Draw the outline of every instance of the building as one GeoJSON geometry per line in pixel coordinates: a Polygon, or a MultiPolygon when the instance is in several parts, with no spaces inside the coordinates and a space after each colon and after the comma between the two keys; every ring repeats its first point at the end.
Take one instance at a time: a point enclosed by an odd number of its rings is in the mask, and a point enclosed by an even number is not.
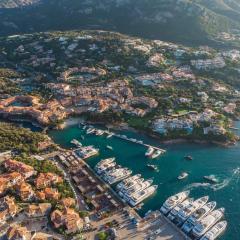
{"type": "Polygon", "coordinates": [[[33,167],[30,166],[21,162],[15,160],[9,159],[4,162],[4,167],[5,167],[7,171],[11,172],[16,171],[14,172],[18,172],[23,175],[25,179],[30,177],[36,174],[36,172],[33,167]]]}
{"type": "Polygon", "coordinates": [[[73,209],[69,208],[64,208],[64,210],[63,211],[57,210],[53,211],[51,215],[51,220],[55,228],[63,227],[66,229],[66,233],[68,234],[71,233],[75,233],[81,230],[83,226],[83,221],[80,217],[78,213],[73,209]]]}
{"type": "Polygon", "coordinates": [[[25,182],[21,183],[20,185],[16,185],[15,188],[17,192],[17,193],[23,202],[24,201],[29,201],[33,199],[35,195],[35,194],[30,184],[29,184],[25,182]]]}
{"type": "Polygon", "coordinates": [[[47,173],[40,173],[38,177],[36,178],[35,183],[36,188],[40,189],[43,188],[59,183],[62,183],[63,181],[62,177],[59,176],[53,173],[49,173],[51,172],[47,173]]]}
{"type": "Polygon", "coordinates": [[[45,188],[45,189],[36,193],[37,198],[40,200],[58,200],[60,198],[60,194],[57,189],[53,188],[45,188]]]}
{"type": "Polygon", "coordinates": [[[11,226],[10,226],[6,234],[6,236],[7,240],[31,240],[31,232],[27,230],[27,228],[16,224],[11,226]]]}
{"type": "Polygon", "coordinates": [[[33,204],[29,205],[26,210],[25,213],[28,217],[41,217],[46,216],[50,213],[52,205],[49,203],[41,203],[37,205],[33,204]]]}
{"type": "Polygon", "coordinates": [[[17,204],[15,203],[15,199],[11,197],[7,196],[1,199],[0,200],[0,207],[1,205],[0,212],[0,223],[3,223],[10,218],[15,216],[17,214],[18,208],[17,204]]]}

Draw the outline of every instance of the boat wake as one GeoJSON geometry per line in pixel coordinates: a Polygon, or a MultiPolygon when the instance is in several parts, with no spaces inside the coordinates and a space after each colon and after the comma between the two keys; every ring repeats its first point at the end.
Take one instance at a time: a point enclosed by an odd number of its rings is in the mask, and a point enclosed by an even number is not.
{"type": "Polygon", "coordinates": [[[210,187],[211,184],[209,183],[193,183],[189,185],[187,185],[184,189],[185,191],[188,190],[190,191],[196,188],[203,187],[201,188],[206,188],[210,187]]]}
{"type": "Polygon", "coordinates": [[[205,183],[193,183],[189,185],[188,185],[183,189],[187,190],[191,190],[190,191],[196,188],[209,188],[213,190],[213,191],[217,191],[222,189],[228,186],[232,181],[236,181],[238,183],[240,179],[240,169],[239,167],[235,169],[233,169],[232,174],[231,176],[222,180],[220,180],[220,178],[214,175],[211,175],[220,182],[214,184],[203,182],[205,183]]]}

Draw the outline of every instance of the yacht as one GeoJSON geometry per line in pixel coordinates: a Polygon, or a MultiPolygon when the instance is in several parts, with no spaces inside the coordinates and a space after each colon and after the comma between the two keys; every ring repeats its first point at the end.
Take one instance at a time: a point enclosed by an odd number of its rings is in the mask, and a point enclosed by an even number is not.
{"type": "Polygon", "coordinates": [[[149,147],[145,154],[146,157],[150,157],[154,152],[154,148],[153,147],[149,147]]]}
{"type": "Polygon", "coordinates": [[[192,235],[196,238],[200,238],[202,236],[222,218],[224,214],[225,209],[224,208],[220,208],[220,209],[215,210],[208,215],[199,222],[196,225],[193,229],[192,231],[192,235]]]}
{"type": "MultiPolygon", "coordinates": [[[[134,194],[137,192],[141,191],[149,187],[150,187],[153,182],[154,181],[150,179],[150,180],[143,181],[139,181],[139,183],[137,184],[135,184],[131,187],[126,190],[127,191],[123,190],[121,192],[122,194],[124,199],[127,200],[134,194]]],[[[120,193],[119,195],[121,195],[120,193]]]]}
{"type": "Polygon", "coordinates": [[[191,233],[190,232],[196,224],[196,223],[209,214],[209,213],[213,211],[216,206],[216,202],[214,201],[212,202],[210,202],[205,205],[197,210],[194,214],[189,217],[182,227],[183,232],[187,233],[191,233]]]}
{"type": "Polygon", "coordinates": [[[101,166],[99,165],[111,163],[115,161],[115,157],[110,158],[104,159],[97,163],[96,167],[101,166]]]}
{"type": "Polygon", "coordinates": [[[178,176],[178,180],[182,180],[188,177],[189,174],[185,172],[183,172],[178,176]]]}
{"type": "Polygon", "coordinates": [[[184,191],[170,197],[165,201],[160,210],[163,214],[167,214],[168,213],[178,204],[184,201],[188,196],[190,192],[191,191],[184,191]]]}
{"type": "Polygon", "coordinates": [[[82,147],[76,150],[76,153],[81,157],[84,159],[86,159],[96,155],[99,153],[99,149],[95,148],[93,147],[95,146],[85,146],[87,147],[82,147]]]}
{"type": "Polygon", "coordinates": [[[151,169],[151,170],[158,171],[158,167],[156,165],[148,164],[147,163],[147,167],[151,169]]]}
{"type": "Polygon", "coordinates": [[[200,240],[214,240],[223,234],[223,233],[226,229],[227,225],[227,221],[222,221],[218,223],[203,236],[200,240]]]}
{"type": "MultiPolygon", "coordinates": [[[[137,189],[137,185],[138,186],[142,183],[144,182],[144,178],[140,178],[134,181],[129,182],[120,189],[118,193],[121,197],[126,197],[128,193],[129,190],[130,192],[130,189],[137,189]]],[[[138,189],[140,189],[139,187],[138,189]]]]}
{"type": "Polygon", "coordinates": [[[100,175],[104,173],[110,169],[111,169],[116,166],[116,162],[113,161],[111,162],[104,163],[100,165],[95,167],[95,171],[98,172],[96,173],[100,175]]]}
{"type": "Polygon", "coordinates": [[[116,187],[117,190],[120,190],[126,188],[126,187],[129,183],[133,183],[137,180],[141,178],[141,174],[137,174],[135,175],[130,177],[126,179],[119,183],[116,187]]]}
{"type": "Polygon", "coordinates": [[[81,141],[80,143],[78,140],[74,139],[70,141],[72,142],[71,143],[78,147],[82,147],[81,141]]]}
{"type": "Polygon", "coordinates": [[[190,155],[188,155],[184,157],[186,160],[193,160],[193,157],[190,155]]]}
{"type": "Polygon", "coordinates": [[[178,214],[176,219],[177,225],[180,225],[187,220],[187,218],[193,214],[196,210],[200,208],[206,204],[209,198],[207,195],[196,200],[184,208],[180,210],[178,214]]]}
{"type": "Polygon", "coordinates": [[[162,151],[161,150],[157,150],[151,155],[151,159],[155,159],[159,157],[161,155],[162,151]]]}
{"type": "Polygon", "coordinates": [[[89,134],[91,134],[95,132],[95,129],[94,128],[91,128],[87,129],[86,133],[89,134]]]}
{"type": "Polygon", "coordinates": [[[107,138],[111,138],[114,134],[113,133],[109,133],[107,137],[107,138]]]}
{"type": "Polygon", "coordinates": [[[116,168],[118,169],[113,169],[113,170],[105,174],[103,178],[105,178],[103,179],[109,183],[109,184],[113,184],[122,180],[126,178],[132,174],[132,171],[127,168],[116,168]]]}
{"type": "Polygon", "coordinates": [[[109,145],[107,145],[106,148],[110,150],[113,150],[113,147],[109,145]]]}
{"type": "Polygon", "coordinates": [[[154,194],[158,187],[159,186],[155,185],[144,189],[145,190],[139,191],[131,196],[131,199],[129,200],[129,204],[134,207],[135,206],[137,205],[153,194],[154,194]]]}
{"type": "Polygon", "coordinates": [[[104,131],[102,130],[96,130],[95,134],[98,136],[102,136],[104,133],[104,131]]]}
{"type": "Polygon", "coordinates": [[[187,206],[193,202],[195,200],[192,198],[188,198],[186,199],[182,202],[177,204],[178,205],[174,207],[167,216],[169,220],[170,219],[173,222],[176,217],[179,211],[187,206]]]}

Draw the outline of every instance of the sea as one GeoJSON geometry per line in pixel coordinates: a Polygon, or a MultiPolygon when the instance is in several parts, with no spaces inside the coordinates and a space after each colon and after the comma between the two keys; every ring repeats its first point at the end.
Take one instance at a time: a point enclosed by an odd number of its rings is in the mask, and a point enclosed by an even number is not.
{"type": "MultiPolygon", "coordinates": [[[[172,195],[185,190],[190,190],[190,196],[196,198],[207,195],[209,196],[209,201],[217,201],[217,207],[225,207],[225,218],[228,222],[228,226],[226,232],[221,238],[223,240],[236,240],[240,239],[240,144],[228,147],[223,147],[207,144],[182,143],[163,145],[158,140],[139,133],[128,131],[115,131],[115,133],[124,134],[130,137],[138,139],[148,144],[163,148],[167,151],[157,159],[152,160],[145,157],[146,147],[138,144],[114,137],[108,138],[104,136],[87,135],[84,129],[76,124],[67,127],[62,130],[53,130],[49,132],[50,137],[58,144],[66,148],[70,148],[75,147],[69,142],[74,138],[78,140],[84,145],[93,145],[100,149],[100,154],[96,157],[86,160],[89,165],[93,167],[102,159],[110,157],[116,157],[117,163],[132,170],[134,174],[140,174],[146,179],[153,179],[153,184],[158,185],[157,192],[145,201],[143,206],[138,212],[143,216],[147,211],[159,209],[165,200],[172,195]],[[203,179],[204,175],[213,175],[218,180],[218,184],[212,184],[203,179]],[[190,175],[182,181],[177,178],[182,172],[186,172],[190,175]],[[158,171],[154,171],[145,166],[152,163],[158,167],[158,171]],[[190,161],[183,157],[190,154],[194,159],[190,161]],[[112,150],[109,149],[105,146],[111,146],[112,150]]],[[[236,128],[240,127],[240,122],[236,122],[236,128]]],[[[240,130],[236,130],[236,134],[240,134],[240,130]]]]}

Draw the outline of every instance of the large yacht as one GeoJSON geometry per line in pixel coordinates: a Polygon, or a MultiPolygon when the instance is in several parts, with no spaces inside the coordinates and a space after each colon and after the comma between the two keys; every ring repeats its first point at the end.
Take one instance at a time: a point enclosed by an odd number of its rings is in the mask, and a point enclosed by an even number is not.
{"type": "Polygon", "coordinates": [[[131,192],[137,189],[140,189],[141,190],[139,186],[144,182],[144,178],[140,178],[136,180],[128,183],[121,189],[120,189],[118,194],[122,197],[122,196],[126,195],[127,196],[129,191],[130,192],[131,192]]]}
{"type": "Polygon", "coordinates": [[[223,233],[226,229],[227,225],[227,221],[222,221],[218,223],[203,236],[200,240],[214,240],[216,239],[223,234],[223,233]]]}
{"type": "Polygon", "coordinates": [[[89,158],[98,154],[99,153],[99,149],[95,148],[93,147],[95,146],[88,146],[84,147],[80,147],[80,148],[76,150],[76,152],[80,157],[84,159],[89,158]]]}
{"type": "Polygon", "coordinates": [[[167,214],[178,204],[184,201],[188,196],[190,192],[191,191],[184,191],[170,197],[165,201],[160,210],[163,214],[167,214]]]}
{"type": "Polygon", "coordinates": [[[188,198],[186,199],[182,202],[177,204],[177,206],[173,208],[170,212],[167,217],[172,221],[174,221],[174,220],[176,217],[179,211],[187,206],[193,202],[195,200],[192,198],[188,198]]]}
{"type": "Polygon", "coordinates": [[[115,169],[105,174],[103,178],[105,178],[103,179],[109,183],[109,184],[113,184],[122,180],[128,177],[132,174],[132,171],[127,168],[119,168],[115,169]]]}
{"type": "Polygon", "coordinates": [[[185,233],[189,233],[193,228],[196,224],[196,223],[202,219],[206,216],[212,211],[213,211],[216,206],[216,202],[214,201],[206,204],[202,207],[200,208],[194,213],[189,217],[182,227],[182,229],[185,233]]]}
{"type": "Polygon", "coordinates": [[[135,175],[130,177],[126,179],[121,182],[116,186],[117,190],[125,189],[125,188],[129,187],[129,184],[134,183],[136,180],[141,178],[141,174],[137,174],[135,175]]]}
{"type": "Polygon", "coordinates": [[[150,187],[153,182],[153,180],[145,180],[147,181],[139,182],[139,183],[134,185],[127,190],[128,191],[123,191],[119,192],[119,195],[124,197],[125,200],[127,200],[132,197],[131,196],[137,192],[141,191],[149,187],[150,187]]]}
{"type": "Polygon", "coordinates": [[[100,175],[113,168],[116,166],[116,162],[112,161],[114,162],[105,163],[95,167],[95,169],[97,173],[98,174],[100,175]]]}
{"type": "Polygon", "coordinates": [[[152,186],[151,186],[141,191],[139,191],[132,195],[130,201],[129,199],[129,204],[134,207],[135,206],[137,205],[153,194],[157,189],[159,187],[156,185],[152,186]]]}
{"type": "Polygon", "coordinates": [[[204,218],[194,227],[192,231],[192,235],[196,238],[200,238],[202,236],[223,217],[225,209],[224,208],[220,208],[220,209],[215,210],[208,215],[204,218]]]}
{"type": "Polygon", "coordinates": [[[208,196],[203,196],[205,197],[202,197],[189,204],[189,205],[184,208],[180,210],[177,216],[177,225],[180,225],[187,220],[188,217],[193,214],[196,210],[200,208],[206,204],[209,198],[208,196]]]}

